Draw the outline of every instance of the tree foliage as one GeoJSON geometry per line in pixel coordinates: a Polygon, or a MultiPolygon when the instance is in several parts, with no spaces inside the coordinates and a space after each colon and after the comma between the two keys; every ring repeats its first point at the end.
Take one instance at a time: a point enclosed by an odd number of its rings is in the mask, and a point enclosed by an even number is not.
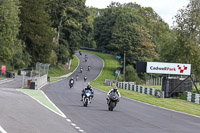
{"type": "MultiPolygon", "coordinates": [[[[123,57],[125,51],[126,55],[126,62],[135,66],[137,60],[149,60],[148,57],[152,59],[157,58],[156,45],[153,36],[150,31],[154,29],[147,28],[144,17],[141,14],[143,8],[142,7],[135,3],[130,3],[122,5],[118,3],[111,3],[111,5],[103,11],[102,11],[101,15],[95,18],[94,23],[94,38],[96,42],[98,48],[110,50],[114,50],[115,52],[123,57]]],[[[158,14],[154,14],[157,18],[159,18],[158,14]]],[[[162,19],[158,19],[159,21],[162,19]]]]}
{"type": "Polygon", "coordinates": [[[200,0],[190,0],[190,2],[187,6],[186,8],[179,10],[179,12],[176,16],[176,24],[174,27],[175,32],[177,37],[175,45],[176,51],[176,58],[178,62],[187,63],[191,63],[193,67],[194,72],[200,74],[200,68],[199,64],[200,58],[200,40],[199,36],[200,26],[200,0]]]}
{"type": "Polygon", "coordinates": [[[70,1],[72,0],[50,0],[48,7],[48,10],[52,20],[54,29],[56,29],[57,34],[55,38],[56,41],[54,43],[55,45],[54,50],[55,50],[58,57],[58,61],[64,63],[68,60],[67,59],[71,57],[80,46],[80,45],[84,45],[86,43],[91,43],[92,38],[91,33],[92,33],[92,29],[88,22],[87,18],[89,14],[88,13],[85,6],[85,1],[76,0],[70,1]]]}
{"type": "Polygon", "coordinates": [[[20,0],[21,2],[21,12],[20,16],[21,22],[20,34],[20,38],[25,42],[26,46],[26,50],[31,56],[31,63],[33,66],[36,62],[49,63],[50,61],[50,55],[52,50],[53,30],[51,27],[51,23],[50,18],[47,12],[46,11],[46,7],[48,0],[39,0],[41,1],[35,0],[28,1],[26,0],[20,0]]]}
{"type": "Polygon", "coordinates": [[[25,63],[22,58],[23,58],[23,45],[21,41],[17,38],[19,33],[19,28],[21,24],[18,16],[20,12],[19,7],[20,7],[20,3],[19,0],[0,0],[0,42],[0,60],[5,63],[7,63],[13,66],[13,68],[25,65],[25,63]]]}

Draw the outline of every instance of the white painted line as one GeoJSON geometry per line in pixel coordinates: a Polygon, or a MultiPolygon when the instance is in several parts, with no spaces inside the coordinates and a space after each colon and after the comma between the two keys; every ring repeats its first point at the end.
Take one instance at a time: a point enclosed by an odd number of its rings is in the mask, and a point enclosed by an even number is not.
{"type": "Polygon", "coordinates": [[[71,120],[69,119],[65,119],[69,122],[71,122],[71,120]]]}
{"type": "Polygon", "coordinates": [[[8,133],[3,129],[0,125],[0,132],[3,133],[8,133]]]}
{"type": "Polygon", "coordinates": [[[37,89],[38,90],[39,90],[43,87],[48,84],[48,82],[44,84],[37,89]]]}
{"type": "Polygon", "coordinates": [[[65,114],[52,102],[43,91],[41,91],[48,101],[59,111],[62,117],[66,118],[65,114]]]}
{"type": "MultiPolygon", "coordinates": [[[[51,111],[57,114],[57,115],[61,115],[59,116],[66,118],[66,116],[64,116],[61,114],[60,114],[52,109],[45,105],[35,98],[28,94],[24,92],[20,91],[21,92],[29,96],[33,99],[35,100],[43,106],[45,107],[51,111]]],[[[18,89],[18,91],[19,91],[19,90],[18,89]]]]}
{"type": "Polygon", "coordinates": [[[79,130],[80,132],[84,132],[84,130],[79,130]]]}
{"type": "Polygon", "coordinates": [[[76,127],[78,126],[74,127],[79,130],[80,130],[80,127],[76,127]]]}
{"type": "Polygon", "coordinates": [[[0,84],[2,84],[13,81],[14,79],[7,80],[6,78],[6,80],[2,81],[4,82],[0,81],[0,84]]]}
{"type": "Polygon", "coordinates": [[[178,113],[187,115],[192,116],[198,118],[200,118],[200,116],[190,114],[182,112],[177,111],[170,109],[158,106],[147,103],[139,101],[132,99],[122,96],[123,98],[135,101],[136,102],[141,103],[146,105],[155,107],[166,110],[178,113]]]}
{"type": "MultiPolygon", "coordinates": [[[[98,57],[102,60],[103,64],[102,69],[101,67],[101,71],[97,77],[92,81],[91,82],[95,81],[101,74],[102,72],[104,67],[104,63],[103,59],[98,56],[96,57],[98,57]]],[[[95,56],[96,56],[96,55],[95,54],[95,56]]]]}
{"type": "Polygon", "coordinates": [[[72,123],[71,124],[72,126],[76,126],[76,124],[72,123]]]}
{"type": "Polygon", "coordinates": [[[2,79],[4,80],[0,80],[0,82],[3,82],[9,79],[2,79]]]}

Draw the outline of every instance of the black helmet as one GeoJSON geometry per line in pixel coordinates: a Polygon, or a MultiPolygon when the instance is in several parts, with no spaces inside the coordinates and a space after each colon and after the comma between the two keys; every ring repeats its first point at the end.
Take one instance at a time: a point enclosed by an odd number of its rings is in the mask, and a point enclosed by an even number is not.
{"type": "Polygon", "coordinates": [[[91,86],[89,85],[86,86],[88,87],[86,88],[91,89],[91,86]]]}

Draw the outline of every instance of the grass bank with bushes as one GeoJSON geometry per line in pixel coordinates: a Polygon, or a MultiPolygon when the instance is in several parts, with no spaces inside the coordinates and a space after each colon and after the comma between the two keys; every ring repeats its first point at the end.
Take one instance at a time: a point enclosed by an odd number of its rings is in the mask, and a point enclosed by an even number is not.
{"type": "MultiPolygon", "coordinates": [[[[158,106],[163,107],[174,110],[186,113],[195,115],[200,116],[200,105],[193,103],[189,102],[185,100],[173,98],[159,98],[149,95],[143,94],[136,92],[127,90],[119,89],[121,95],[132,99],[147,103],[158,106]]],[[[104,60],[104,66],[103,71],[99,77],[94,81],[90,84],[96,88],[103,90],[107,92],[113,87],[109,86],[106,86],[104,83],[105,79],[115,79],[114,72],[115,69],[120,66],[119,62],[117,61],[113,55],[105,54],[97,52],[94,52],[83,50],[80,51],[86,52],[97,55],[98,56],[102,59],[104,60]]]]}
{"type": "Polygon", "coordinates": [[[70,68],[71,69],[67,69],[67,65],[59,64],[57,66],[53,67],[50,66],[50,68],[48,74],[50,77],[50,81],[52,82],[60,80],[60,78],[55,78],[53,77],[58,77],[69,74],[75,70],[78,65],[79,60],[78,60],[77,56],[74,55],[72,60],[72,64],[70,68]]]}

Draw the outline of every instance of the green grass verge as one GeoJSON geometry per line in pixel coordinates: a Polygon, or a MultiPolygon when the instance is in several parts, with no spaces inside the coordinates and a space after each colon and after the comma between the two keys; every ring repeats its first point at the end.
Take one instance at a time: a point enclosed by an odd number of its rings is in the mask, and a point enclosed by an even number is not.
{"type": "Polygon", "coordinates": [[[0,78],[6,78],[6,76],[4,75],[0,75],[0,78]]]}
{"type": "Polygon", "coordinates": [[[27,94],[30,96],[31,96],[39,101],[43,104],[45,105],[54,111],[61,115],[62,115],[56,108],[56,107],[49,102],[49,101],[44,95],[41,90],[37,90],[23,89],[18,89],[18,90],[27,94]]]}
{"type": "Polygon", "coordinates": [[[50,82],[53,82],[61,80],[60,78],[50,78],[50,82]]]}
{"type": "MultiPolygon", "coordinates": [[[[127,90],[119,89],[121,95],[126,97],[150,104],[155,105],[166,108],[182,112],[195,115],[200,116],[200,105],[186,101],[186,100],[171,98],[159,98],[149,95],[143,94],[136,92],[127,90]]],[[[103,71],[99,77],[94,81],[90,84],[96,88],[103,90],[107,92],[113,87],[110,86],[106,86],[104,83],[105,79],[115,79],[114,75],[114,71],[119,65],[118,61],[116,60],[115,60],[114,56],[106,54],[96,52],[92,52],[83,50],[80,51],[86,52],[97,55],[98,56],[104,60],[104,67],[103,71]]],[[[156,87],[151,87],[154,88],[156,87]]]]}
{"type": "Polygon", "coordinates": [[[160,85],[141,85],[144,87],[148,88],[152,88],[160,90],[162,89],[162,86],[160,85]]]}
{"type": "Polygon", "coordinates": [[[50,77],[59,77],[67,74],[74,71],[75,69],[78,65],[78,59],[74,54],[73,58],[72,63],[70,70],[66,69],[68,70],[65,70],[63,65],[61,64],[57,65],[59,66],[54,67],[50,67],[48,74],[50,77]]]}

